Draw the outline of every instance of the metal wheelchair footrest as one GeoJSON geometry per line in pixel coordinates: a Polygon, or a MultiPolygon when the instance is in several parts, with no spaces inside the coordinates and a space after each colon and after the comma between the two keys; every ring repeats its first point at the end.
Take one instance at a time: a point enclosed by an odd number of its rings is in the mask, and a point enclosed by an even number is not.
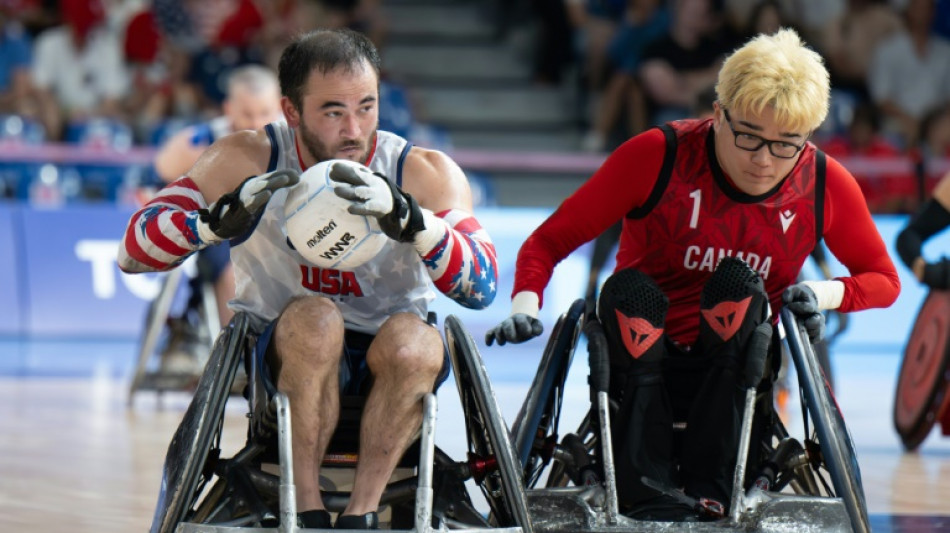
{"type": "Polygon", "coordinates": [[[527,491],[527,499],[535,533],[658,533],[671,531],[701,533],[725,533],[729,532],[776,533],[805,530],[818,533],[843,533],[852,531],[850,519],[843,501],[837,498],[800,496],[751,490],[744,500],[747,507],[741,511],[739,523],[733,523],[728,518],[707,522],[668,522],[635,520],[621,515],[613,525],[606,521],[604,488],[597,486],[535,489],[527,491]]]}

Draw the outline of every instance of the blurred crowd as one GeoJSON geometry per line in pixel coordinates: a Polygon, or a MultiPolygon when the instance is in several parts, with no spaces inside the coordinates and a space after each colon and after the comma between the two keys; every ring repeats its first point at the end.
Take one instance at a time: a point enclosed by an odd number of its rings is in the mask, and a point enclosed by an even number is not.
{"type": "MultiPolygon", "coordinates": [[[[812,139],[832,156],[864,158],[872,167],[874,159],[910,154],[915,160],[950,156],[950,0],[562,0],[558,2],[533,1],[533,8],[541,27],[536,48],[535,79],[540,83],[577,83],[579,96],[578,113],[586,132],[582,148],[597,152],[613,149],[624,140],[659,122],[709,113],[717,71],[723,56],[757,33],[770,33],[781,27],[793,27],[827,60],[833,89],[830,117],[812,139]]],[[[918,185],[913,171],[897,176],[882,171],[865,174],[858,168],[856,173],[875,212],[906,211],[918,185]]]]}
{"type": "Polygon", "coordinates": [[[132,125],[135,143],[149,143],[169,119],[200,120],[219,115],[229,71],[250,62],[275,68],[280,51],[295,33],[318,26],[356,28],[381,41],[384,32],[377,8],[378,0],[0,0],[0,114],[14,114],[42,125],[47,141],[75,140],[76,132],[92,117],[113,119],[132,125]]]}
{"type": "MultiPolygon", "coordinates": [[[[514,25],[528,12],[535,37],[534,78],[540,84],[576,87],[578,121],[584,131],[582,150],[604,152],[652,125],[671,119],[708,114],[715,97],[713,88],[721,58],[752,36],[791,25],[825,58],[832,76],[833,96],[830,117],[812,139],[832,156],[863,159],[870,164],[854,170],[875,212],[911,211],[922,188],[919,172],[905,169],[873,170],[873,160],[911,155],[916,162],[950,156],[950,0],[483,0],[514,25]]],[[[0,143],[7,137],[45,142],[158,146],[188,125],[221,116],[229,74],[242,65],[255,64],[275,69],[280,52],[294,34],[315,27],[349,27],[366,33],[383,50],[387,31],[379,0],[0,0],[0,143]]],[[[381,93],[381,127],[412,138],[411,106],[405,88],[385,78],[381,93]]],[[[448,144],[443,131],[416,128],[415,136],[448,144]]]]}

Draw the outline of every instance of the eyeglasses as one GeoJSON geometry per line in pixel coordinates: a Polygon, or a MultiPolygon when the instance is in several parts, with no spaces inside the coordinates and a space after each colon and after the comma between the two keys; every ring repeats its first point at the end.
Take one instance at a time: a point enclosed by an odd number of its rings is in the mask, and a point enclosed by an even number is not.
{"type": "Polygon", "coordinates": [[[754,152],[758,151],[763,145],[768,145],[769,152],[777,158],[788,159],[794,158],[805,146],[806,142],[799,145],[784,141],[772,140],[768,140],[755,134],[743,132],[737,132],[732,123],[728,110],[723,109],[726,120],[735,138],[735,146],[743,150],[754,152]]]}

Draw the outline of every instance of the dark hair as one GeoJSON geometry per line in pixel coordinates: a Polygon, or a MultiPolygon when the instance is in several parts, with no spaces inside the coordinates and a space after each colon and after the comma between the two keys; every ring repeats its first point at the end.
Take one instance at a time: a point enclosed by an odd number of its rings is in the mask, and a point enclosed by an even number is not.
{"type": "Polygon", "coordinates": [[[339,69],[348,73],[355,72],[361,68],[364,60],[369,63],[378,76],[380,72],[380,57],[373,43],[363,34],[347,29],[319,29],[298,36],[285,48],[279,60],[278,75],[281,91],[297,109],[301,109],[302,105],[303,90],[311,73],[317,69],[324,74],[339,69]]]}

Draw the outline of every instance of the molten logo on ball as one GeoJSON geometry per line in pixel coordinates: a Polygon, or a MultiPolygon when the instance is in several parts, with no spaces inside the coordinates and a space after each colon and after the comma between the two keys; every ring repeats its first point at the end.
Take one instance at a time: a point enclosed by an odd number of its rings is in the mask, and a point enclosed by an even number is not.
{"type": "Polygon", "coordinates": [[[334,230],[337,226],[336,220],[331,220],[326,226],[322,228],[317,230],[314,234],[312,238],[307,241],[307,247],[312,248],[318,244],[334,230]]]}
{"type": "Polygon", "coordinates": [[[333,164],[353,165],[363,171],[364,167],[358,163],[342,160],[330,160],[315,165],[301,174],[299,183],[289,189],[283,205],[283,218],[284,230],[293,251],[300,256],[301,261],[320,268],[342,271],[351,271],[377,256],[391,241],[380,229],[376,218],[349,213],[350,202],[336,195],[333,182],[329,179],[329,171],[333,164]]]}

